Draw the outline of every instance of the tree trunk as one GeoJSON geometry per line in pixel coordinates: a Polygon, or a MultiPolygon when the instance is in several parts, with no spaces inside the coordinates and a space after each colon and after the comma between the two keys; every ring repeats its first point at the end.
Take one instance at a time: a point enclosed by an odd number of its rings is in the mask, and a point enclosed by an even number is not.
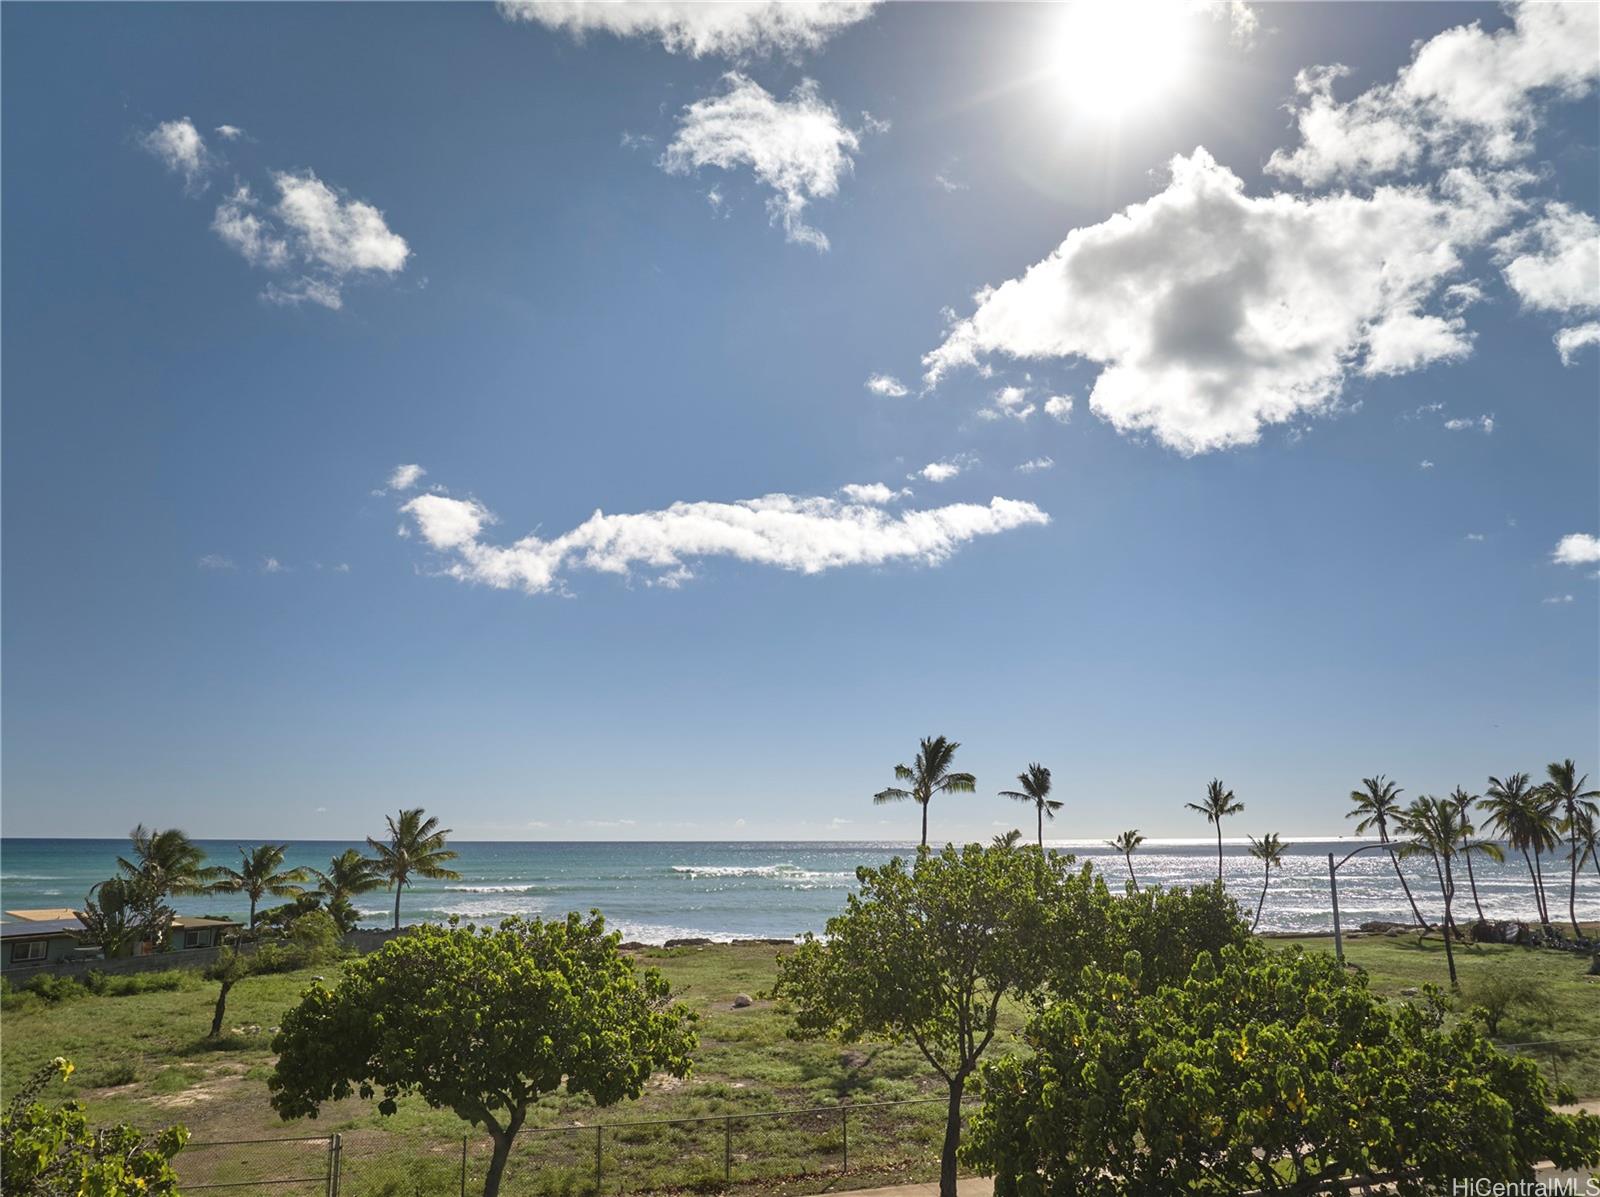
{"type": "Polygon", "coordinates": [[[216,1038],[220,1035],[225,1016],[226,1006],[229,994],[234,982],[230,980],[220,981],[220,991],[215,1004],[210,1033],[210,1038],[216,1038]]]}
{"type": "Polygon", "coordinates": [[[1130,875],[1130,880],[1133,884],[1136,893],[1139,892],[1139,887],[1131,861],[1131,853],[1127,853],[1125,857],[1130,875]]]}
{"type": "Polygon", "coordinates": [[[1569,917],[1575,938],[1581,938],[1581,930],[1575,913],[1575,903],[1578,857],[1576,833],[1576,809],[1569,804],[1568,812],[1570,864],[1569,917]]]}
{"type": "Polygon", "coordinates": [[[257,921],[257,910],[258,898],[252,894],[250,904],[249,928],[252,932],[255,929],[257,921]]]}
{"type": "Polygon", "coordinates": [[[1217,835],[1218,861],[1218,881],[1219,889],[1223,888],[1223,870],[1222,841],[1220,825],[1220,819],[1216,821],[1217,835]]]}
{"type": "Polygon", "coordinates": [[[922,809],[922,818],[921,847],[927,848],[927,828],[928,802],[921,803],[922,809]]]}
{"type": "Polygon", "coordinates": [[[1477,913],[1478,922],[1482,923],[1486,921],[1481,906],[1478,893],[1476,889],[1475,878],[1471,857],[1471,851],[1463,852],[1469,876],[1469,883],[1475,908],[1477,913]]]}
{"type": "Polygon", "coordinates": [[[1537,874],[1534,868],[1533,861],[1526,847],[1522,849],[1527,866],[1530,872],[1530,878],[1533,883],[1536,906],[1536,912],[1540,917],[1541,925],[1544,921],[1542,908],[1540,904],[1540,898],[1537,874]]]}
{"type": "MultiPolygon", "coordinates": [[[[1416,920],[1425,929],[1429,929],[1430,925],[1421,914],[1414,897],[1411,892],[1398,862],[1397,853],[1389,852],[1391,863],[1416,920]]],[[[1380,824],[1380,842],[1386,845],[1390,842],[1387,835],[1386,828],[1380,824]]]]}
{"type": "Polygon", "coordinates": [[[957,1197],[957,1155],[962,1127],[961,1112],[961,1103],[966,1075],[966,1071],[958,1071],[950,1081],[946,1130],[941,1157],[940,1186],[940,1197],[957,1197]]]}
{"type": "MultiPolygon", "coordinates": [[[[1043,842],[1042,833],[1044,808],[1042,804],[1038,808],[1038,843],[1042,854],[1043,850],[1043,842]]],[[[1574,881],[1574,893],[1575,891],[1575,879],[1574,881]]],[[[1576,874],[1574,873],[1574,879],[1576,874]]]]}
{"type": "Polygon", "coordinates": [[[1547,930],[1551,929],[1547,891],[1543,881],[1542,866],[1542,853],[1536,847],[1534,852],[1535,880],[1541,924],[1547,930]]]}
{"type": "Polygon", "coordinates": [[[1257,909],[1251,930],[1253,935],[1257,928],[1270,882],[1270,864],[1267,868],[1262,891],[1258,903],[1257,909]]]}
{"type": "Polygon", "coordinates": [[[1443,889],[1445,913],[1445,928],[1444,935],[1449,976],[1452,989],[1459,989],[1457,973],[1453,953],[1453,938],[1454,932],[1452,914],[1453,888],[1453,876],[1447,859],[1444,866],[1445,871],[1443,889]]]}
{"type": "Polygon", "coordinates": [[[403,881],[397,881],[395,888],[396,893],[394,911],[394,930],[398,931],[400,927],[400,909],[401,895],[404,883],[403,881]]]}
{"type": "Polygon", "coordinates": [[[483,1197],[497,1197],[511,1148],[525,1116],[525,1107],[512,1112],[505,1127],[501,1128],[492,1119],[486,1123],[492,1138],[493,1146],[490,1163],[485,1178],[483,1197]]]}

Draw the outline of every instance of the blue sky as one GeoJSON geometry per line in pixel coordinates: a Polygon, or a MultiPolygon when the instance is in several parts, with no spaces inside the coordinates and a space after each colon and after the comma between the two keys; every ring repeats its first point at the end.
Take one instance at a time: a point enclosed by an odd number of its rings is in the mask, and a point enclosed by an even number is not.
{"type": "Polygon", "coordinates": [[[993,795],[1032,759],[1054,768],[1065,837],[1206,835],[1183,805],[1221,775],[1247,805],[1237,833],[1342,831],[1345,792],[1379,770],[1420,794],[1569,756],[1600,770],[1600,638],[1597,634],[1600,259],[1594,6],[1176,6],[1126,28],[1101,9],[944,5],[718,9],[530,6],[6,6],[4,19],[4,825],[7,835],[115,835],[140,820],[208,836],[347,837],[419,803],[470,838],[873,838],[916,834],[916,810],[869,804],[925,733],[955,737],[981,791],[934,808],[934,835],[980,837],[1027,819],[993,795]]]}

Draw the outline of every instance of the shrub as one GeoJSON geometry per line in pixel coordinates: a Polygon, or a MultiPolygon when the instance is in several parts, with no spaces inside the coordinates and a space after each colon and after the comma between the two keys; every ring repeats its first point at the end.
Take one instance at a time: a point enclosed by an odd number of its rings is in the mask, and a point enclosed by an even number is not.
{"type": "Polygon", "coordinates": [[[0,1175],[4,1176],[5,1193],[14,1197],[57,1197],[62,1194],[108,1197],[177,1197],[176,1177],[170,1162],[187,1140],[189,1134],[181,1125],[167,1128],[150,1139],[127,1124],[91,1131],[82,1104],[72,1100],[53,1107],[38,1100],[48,1083],[71,1076],[73,1066],[59,1057],[33,1074],[0,1116],[0,1175]]]}
{"type": "Polygon", "coordinates": [[[1168,1194],[1304,1187],[1350,1175],[1390,1175],[1401,1194],[1447,1191],[1453,1179],[1528,1180],[1541,1159],[1569,1168],[1600,1164],[1600,1118],[1553,1112],[1554,1094],[1533,1062],[1501,1054],[1473,1021],[1445,1027],[1443,1003],[1434,989],[1421,1002],[1389,1007],[1324,953],[1272,953],[1254,942],[1199,957],[1185,982],[1150,990],[1136,952],[1116,972],[1086,969],[1080,1001],[1060,1001],[1031,1020],[1026,1034],[1034,1055],[1001,1059],[983,1068],[984,1105],[973,1120],[963,1159],[994,1176],[996,1197],[1026,1193],[1105,1197],[1122,1193],[1168,1194]]]}
{"type": "Polygon", "coordinates": [[[1553,995],[1536,978],[1508,969],[1497,969],[1479,976],[1469,983],[1465,995],[1469,1012],[1481,1019],[1489,1035],[1499,1038],[1503,1023],[1514,1010],[1521,1011],[1523,1021],[1548,1026],[1554,1022],[1558,1010],[1553,995]]]}

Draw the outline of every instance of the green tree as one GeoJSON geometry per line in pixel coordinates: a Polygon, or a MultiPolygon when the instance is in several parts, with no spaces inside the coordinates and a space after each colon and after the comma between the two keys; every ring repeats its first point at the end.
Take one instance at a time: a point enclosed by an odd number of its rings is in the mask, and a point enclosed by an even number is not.
{"type": "Polygon", "coordinates": [[[1250,855],[1256,859],[1262,861],[1265,869],[1264,882],[1251,928],[1252,934],[1259,923],[1273,868],[1281,869],[1284,855],[1284,847],[1277,833],[1269,833],[1260,838],[1250,837],[1250,855]]]}
{"type": "Polygon", "coordinates": [[[1107,845],[1124,856],[1131,882],[1135,891],[1140,890],[1131,860],[1132,854],[1141,846],[1145,839],[1136,828],[1121,832],[1115,839],[1107,841],[1107,845]]]}
{"type": "Polygon", "coordinates": [[[1202,803],[1185,803],[1186,808],[1204,815],[1216,828],[1218,869],[1217,878],[1219,886],[1223,882],[1222,823],[1223,818],[1242,812],[1245,804],[1236,800],[1232,791],[1227,789],[1219,779],[1213,779],[1208,785],[1206,796],[1202,803]]]}
{"type": "Polygon", "coordinates": [[[1003,1056],[982,1068],[983,1107],[972,1119],[963,1160],[994,1179],[995,1197],[1121,1197],[1128,1193],[1347,1192],[1341,1178],[1382,1176],[1407,1197],[1449,1192],[1455,1180],[1530,1181],[1542,1159],[1573,1169],[1600,1163],[1600,1118],[1555,1112],[1551,1102],[1571,1097],[1546,1085],[1534,1061],[1497,1052],[1473,1019],[1447,1023],[1436,991],[1420,1002],[1389,1004],[1370,994],[1364,974],[1348,972],[1328,953],[1277,952],[1256,941],[1201,956],[1180,984],[1152,983],[1135,952],[1117,970],[1088,969],[1079,1000],[1057,1002],[1032,1018],[1025,1034],[1033,1052],[1003,1056]]]}
{"type": "Polygon", "coordinates": [[[1042,825],[1046,818],[1053,820],[1056,812],[1064,805],[1061,801],[1051,799],[1051,770],[1037,763],[1030,763],[1025,771],[1017,776],[1021,791],[1002,791],[999,796],[1032,804],[1036,807],[1038,847],[1043,850],[1042,825]]]}
{"type": "Polygon", "coordinates": [[[793,953],[780,956],[776,994],[793,1005],[799,1037],[830,1035],[849,1041],[870,1037],[912,1043],[947,1085],[948,1101],[940,1186],[941,1197],[954,1197],[963,1094],[969,1078],[996,1035],[1002,1002],[1045,984],[1053,966],[1071,974],[1075,965],[1067,960],[1089,920],[1068,913],[1091,905],[1106,890],[1087,870],[1071,874],[1067,857],[975,845],[920,853],[913,866],[898,857],[882,867],[857,869],[859,892],[848,897],[845,911],[828,921],[824,939],[809,935],[793,953]]]}
{"type": "MultiPolygon", "coordinates": [[[[1349,798],[1353,805],[1344,817],[1360,819],[1355,828],[1358,835],[1365,835],[1375,827],[1381,844],[1387,845],[1392,842],[1389,833],[1390,823],[1398,823],[1402,810],[1398,797],[1404,791],[1383,775],[1362,779],[1362,789],[1350,791],[1349,798]]],[[[1418,925],[1427,930],[1430,925],[1421,913],[1400,865],[1397,853],[1388,851],[1388,856],[1418,925]]]]}
{"type": "Polygon", "coordinates": [[[686,1076],[696,1042],[691,1011],[672,1000],[668,984],[655,970],[636,970],[598,913],[586,920],[573,913],[563,921],[507,919],[497,928],[423,926],[347,966],[337,988],[312,987],[285,1017],[271,1047],[280,1055],[268,1084],[274,1109],[285,1119],[316,1116],[325,1102],[381,1094],[380,1113],[393,1114],[399,1097],[411,1094],[487,1130],[494,1144],[483,1197],[496,1197],[512,1144],[534,1103],[561,1088],[603,1107],[639,1095],[653,1071],[686,1076]]]}
{"type": "Polygon", "coordinates": [[[375,864],[378,871],[395,890],[394,929],[399,930],[401,894],[413,875],[436,880],[459,880],[460,874],[446,866],[446,862],[457,858],[457,853],[444,846],[451,829],[440,829],[436,817],[424,818],[425,812],[421,807],[399,811],[398,818],[387,817],[389,840],[381,841],[369,837],[367,842],[376,854],[375,864]]]}
{"type": "Polygon", "coordinates": [[[141,878],[154,885],[161,896],[184,896],[208,893],[219,875],[219,870],[205,865],[206,854],[180,829],[147,829],[141,822],[130,834],[133,858],[118,857],[118,865],[128,876],[141,878]]]}
{"type": "MultiPolygon", "coordinates": [[[[1481,800],[1479,796],[1470,794],[1462,786],[1457,786],[1450,795],[1450,800],[1456,804],[1460,818],[1461,835],[1464,841],[1474,836],[1476,830],[1472,821],[1472,812],[1481,800]]],[[[1473,853],[1466,853],[1462,859],[1467,869],[1470,890],[1479,924],[1486,922],[1477,889],[1472,861],[1473,853]]],[[[1498,859],[1503,859],[1502,852],[1498,859]]]]}
{"type": "Polygon", "coordinates": [[[17,1091],[0,1116],[0,1169],[6,1195],[21,1197],[177,1197],[177,1177],[170,1162],[187,1141],[189,1132],[181,1125],[169,1127],[152,1138],[125,1124],[91,1130],[83,1105],[73,1100],[52,1107],[39,1099],[50,1082],[71,1076],[73,1065],[59,1057],[38,1069],[17,1091]]]}
{"type": "Polygon", "coordinates": [[[1015,849],[1021,842],[1023,833],[1018,829],[1013,828],[1003,833],[997,834],[991,838],[991,846],[1003,849],[1015,849]]]}
{"type": "Polygon", "coordinates": [[[1600,815],[1593,811],[1580,810],[1578,814],[1576,839],[1580,867],[1586,858],[1594,864],[1597,874],[1600,875],[1600,815]]]}
{"type": "Polygon", "coordinates": [[[1542,926],[1549,928],[1550,921],[1542,874],[1542,854],[1553,849],[1560,840],[1555,828],[1553,808],[1537,790],[1531,787],[1527,773],[1508,773],[1504,779],[1491,776],[1480,806],[1489,816],[1487,826],[1523,855],[1532,881],[1538,917],[1542,926]]]}
{"type": "Polygon", "coordinates": [[[1576,893],[1579,859],[1578,842],[1580,813],[1587,812],[1592,816],[1600,809],[1595,800],[1600,798],[1600,789],[1585,789],[1588,774],[1577,776],[1575,762],[1570,758],[1547,765],[1547,782],[1541,787],[1547,800],[1557,805],[1563,816],[1561,826],[1568,836],[1570,871],[1569,898],[1569,918],[1575,937],[1581,937],[1582,932],[1576,916],[1576,893]]]}
{"type": "Polygon", "coordinates": [[[332,858],[327,871],[312,870],[317,892],[322,896],[341,931],[349,931],[355,928],[358,917],[351,899],[384,887],[385,881],[376,862],[352,848],[332,858]]]}
{"type": "Polygon", "coordinates": [[[1435,865],[1444,905],[1444,938],[1450,982],[1453,989],[1459,985],[1452,947],[1456,934],[1452,910],[1455,893],[1454,861],[1458,858],[1469,859],[1472,854],[1481,854],[1497,860],[1503,859],[1503,854],[1496,843],[1472,839],[1470,826],[1454,799],[1444,800],[1425,795],[1415,800],[1402,815],[1402,827],[1409,838],[1400,848],[1404,855],[1426,854],[1435,865]]]}
{"type": "Polygon", "coordinates": [[[202,974],[205,979],[219,983],[219,992],[215,1002],[209,1036],[214,1039],[220,1036],[225,1018],[227,1004],[232,988],[251,974],[251,959],[231,947],[224,947],[219,952],[217,958],[207,965],[202,974]]]}
{"type": "Polygon", "coordinates": [[[147,941],[158,947],[165,944],[175,912],[163,899],[154,882],[140,875],[111,877],[93,887],[79,912],[79,918],[85,929],[84,939],[100,946],[103,955],[108,959],[130,956],[139,945],[147,941]]]}
{"type": "Polygon", "coordinates": [[[977,784],[973,774],[951,771],[954,755],[960,744],[940,736],[922,739],[913,766],[898,764],[894,771],[897,780],[911,783],[911,789],[891,787],[874,794],[874,802],[880,804],[910,799],[921,807],[922,817],[921,847],[927,848],[927,822],[928,808],[933,796],[941,793],[974,792],[977,784]]]}
{"type": "Polygon", "coordinates": [[[239,892],[248,896],[250,905],[249,927],[253,930],[256,925],[258,904],[262,897],[269,895],[280,897],[298,897],[304,893],[303,883],[309,879],[309,871],[303,867],[283,868],[287,845],[269,843],[246,849],[240,846],[241,865],[237,868],[219,868],[213,890],[224,892],[239,892]]]}

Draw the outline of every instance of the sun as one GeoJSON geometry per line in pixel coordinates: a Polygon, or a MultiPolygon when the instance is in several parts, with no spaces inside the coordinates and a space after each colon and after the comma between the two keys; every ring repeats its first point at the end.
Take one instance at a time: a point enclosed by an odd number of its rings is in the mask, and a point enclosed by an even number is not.
{"type": "Polygon", "coordinates": [[[1154,0],[1084,0],[1069,7],[1050,49],[1050,66],[1074,116],[1101,122],[1120,120],[1149,110],[1182,82],[1190,66],[1193,19],[1184,4],[1154,0]]]}

